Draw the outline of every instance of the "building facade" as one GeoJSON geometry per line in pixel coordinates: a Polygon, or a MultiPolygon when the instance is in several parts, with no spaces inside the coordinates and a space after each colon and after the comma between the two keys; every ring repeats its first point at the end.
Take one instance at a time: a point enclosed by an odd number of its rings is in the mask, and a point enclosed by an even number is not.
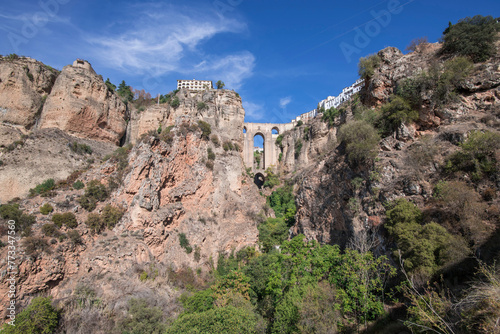
{"type": "Polygon", "coordinates": [[[319,106],[327,110],[331,108],[337,108],[339,105],[348,100],[356,93],[359,92],[364,85],[364,79],[358,79],[353,85],[344,88],[341,93],[337,96],[328,96],[327,99],[320,101],[319,106]]]}
{"type": "Polygon", "coordinates": [[[212,81],[206,80],[198,80],[195,79],[191,80],[177,80],[177,89],[187,89],[192,90],[199,91],[207,89],[213,89],[213,85],[212,81]]]}

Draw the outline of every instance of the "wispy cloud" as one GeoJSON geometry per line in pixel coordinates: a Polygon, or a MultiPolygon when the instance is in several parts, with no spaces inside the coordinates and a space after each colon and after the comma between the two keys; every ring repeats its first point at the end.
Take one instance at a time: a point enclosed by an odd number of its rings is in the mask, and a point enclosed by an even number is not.
{"type": "Polygon", "coordinates": [[[177,72],[188,75],[204,74],[215,75],[226,83],[227,88],[239,88],[243,80],[251,76],[254,66],[255,58],[249,51],[243,50],[237,53],[226,55],[215,55],[216,50],[211,50],[208,41],[218,34],[225,33],[240,33],[245,32],[247,28],[245,24],[238,20],[227,18],[205,11],[182,7],[169,6],[156,8],[154,12],[142,11],[139,15],[134,12],[134,17],[142,17],[130,27],[118,34],[90,36],[86,39],[93,46],[94,56],[100,59],[106,66],[135,74],[141,74],[154,72],[155,75],[162,75],[171,72],[177,72]]]}
{"type": "Polygon", "coordinates": [[[246,101],[243,101],[243,107],[245,110],[245,119],[249,118],[253,120],[259,120],[263,118],[264,116],[264,109],[263,105],[258,104],[246,101]]]}
{"type": "Polygon", "coordinates": [[[286,97],[282,98],[281,98],[279,103],[281,108],[286,108],[286,107],[292,100],[293,99],[289,96],[286,97]]]}

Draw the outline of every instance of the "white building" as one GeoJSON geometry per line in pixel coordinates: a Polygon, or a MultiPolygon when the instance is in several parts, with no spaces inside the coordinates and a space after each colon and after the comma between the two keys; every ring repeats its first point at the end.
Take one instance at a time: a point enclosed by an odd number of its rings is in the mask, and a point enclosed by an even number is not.
{"type": "Polygon", "coordinates": [[[328,96],[327,99],[320,101],[319,106],[326,110],[332,108],[332,107],[337,108],[339,105],[348,100],[356,93],[359,92],[364,85],[364,79],[358,79],[353,85],[344,88],[341,93],[337,96],[328,96]]]}
{"type": "Polygon", "coordinates": [[[194,79],[192,80],[177,80],[177,89],[186,89],[198,91],[208,89],[213,89],[213,85],[212,81],[206,80],[198,80],[194,79]]]}

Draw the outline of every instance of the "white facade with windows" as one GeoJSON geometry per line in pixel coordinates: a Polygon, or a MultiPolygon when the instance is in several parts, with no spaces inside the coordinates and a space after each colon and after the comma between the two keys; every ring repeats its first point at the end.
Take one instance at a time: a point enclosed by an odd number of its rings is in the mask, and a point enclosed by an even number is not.
{"type": "Polygon", "coordinates": [[[343,89],[341,93],[337,96],[331,96],[327,97],[327,99],[320,101],[319,106],[326,110],[332,108],[332,107],[337,108],[339,105],[348,100],[356,93],[359,92],[364,85],[364,79],[358,79],[354,84],[350,86],[343,89]]]}
{"type": "Polygon", "coordinates": [[[213,89],[213,85],[212,81],[206,80],[198,80],[195,79],[191,80],[177,80],[177,89],[185,89],[194,90],[198,91],[208,89],[213,89]]]}

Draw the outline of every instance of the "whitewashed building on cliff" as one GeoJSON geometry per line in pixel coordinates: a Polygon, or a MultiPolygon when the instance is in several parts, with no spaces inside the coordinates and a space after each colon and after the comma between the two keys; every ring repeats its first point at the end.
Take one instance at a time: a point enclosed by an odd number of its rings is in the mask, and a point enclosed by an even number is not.
{"type": "Polygon", "coordinates": [[[348,100],[356,93],[359,92],[364,85],[364,79],[358,79],[353,85],[344,88],[341,93],[337,96],[328,96],[327,99],[323,100],[319,102],[319,107],[326,110],[332,108],[332,107],[337,108],[339,105],[348,100]]]}
{"type": "Polygon", "coordinates": [[[213,85],[212,81],[206,80],[198,80],[195,79],[191,80],[177,80],[177,89],[187,89],[192,90],[199,91],[207,89],[213,89],[213,85]]]}

